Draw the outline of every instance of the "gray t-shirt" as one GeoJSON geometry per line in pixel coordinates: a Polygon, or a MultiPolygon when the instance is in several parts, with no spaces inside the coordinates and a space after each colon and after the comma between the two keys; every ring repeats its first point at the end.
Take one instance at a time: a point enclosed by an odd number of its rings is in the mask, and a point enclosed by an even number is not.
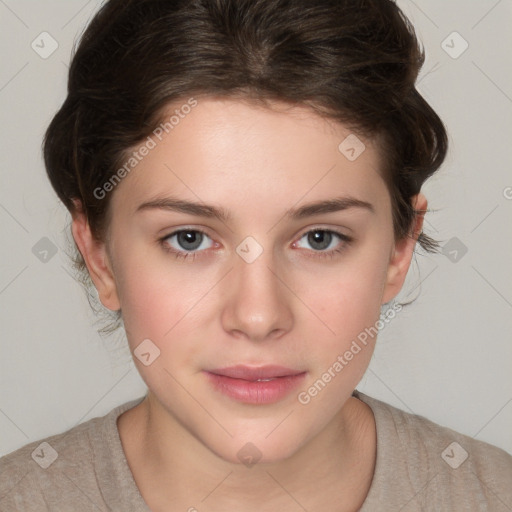
{"type": "MultiPolygon", "coordinates": [[[[387,511],[479,511],[512,512],[512,456],[498,448],[438,425],[420,416],[407,413],[357,391],[353,395],[370,406],[375,417],[377,434],[377,452],[375,472],[369,492],[360,512],[387,511]]],[[[5,456],[0,459],[0,508],[1,512],[30,511],[89,512],[93,511],[150,512],[136,485],[124,454],[116,423],[118,416],[142,401],[142,397],[116,407],[105,416],[94,418],[67,431],[27,445],[5,456]]]]}

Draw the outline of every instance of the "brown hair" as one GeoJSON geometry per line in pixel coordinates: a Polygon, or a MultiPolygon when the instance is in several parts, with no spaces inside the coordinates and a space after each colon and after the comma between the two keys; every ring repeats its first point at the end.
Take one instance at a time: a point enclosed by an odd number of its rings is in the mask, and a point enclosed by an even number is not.
{"type": "MultiPolygon", "coordinates": [[[[67,98],[49,125],[44,142],[44,158],[49,178],[58,196],[72,213],[76,207],[73,200],[79,200],[94,235],[101,240],[105,233],[110,195],[99,199],[93,192],[111,179],[123,162],[128,150],[136,146],[155,130],[162,119],[162,111],[170,102],[208,95],[246,99],[263,102],[274,100],[310,107],[321,115],[343,123],[356,133],[379,140],[382,155],[383,173],[391,196],[394,230],[397,239],[409,236],[416,212],[411,204],[411,197],[419,192],[423,182],[438,169],[447,154],[447,136],[442,121],[414,87],[424,59],[424,53],[408,20],[394,2],[389,0],[110,0],[103,5],[84,32],[70,64],[67,98]]],[[[438,243],[421,232],[418,242],[427,251],[435,251],[438,243]]]]}

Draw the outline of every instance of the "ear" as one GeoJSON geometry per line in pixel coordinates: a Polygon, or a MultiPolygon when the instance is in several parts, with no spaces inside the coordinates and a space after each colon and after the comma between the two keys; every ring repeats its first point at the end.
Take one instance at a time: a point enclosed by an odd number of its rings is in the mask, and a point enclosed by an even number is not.
{"type": "Polygon", "coordinates": [[[93,237],[87,218],[79,206],[74,214],[73,212],[72,233],[75,241],[83,257],[92,280],[97,291],[101,302],[105,307],[111,310],[116,311],[120,309],[120,303],[118,297],[114,276],[105,243],[97,240],[93,237]]]}
{"type": "Polygon", "coordinates": [[[389,302],[400,292],[406,277],[409,268],[416,243],[423,226],[424,216],[427,206],[427,201],[424,195],[420,193],[412,197],[411,203],[414,209],[419,211],[414,220],[410,235],[400,240],[396,240],[388,266],[387,277],[382,300],[382,304],[389,302]]]}

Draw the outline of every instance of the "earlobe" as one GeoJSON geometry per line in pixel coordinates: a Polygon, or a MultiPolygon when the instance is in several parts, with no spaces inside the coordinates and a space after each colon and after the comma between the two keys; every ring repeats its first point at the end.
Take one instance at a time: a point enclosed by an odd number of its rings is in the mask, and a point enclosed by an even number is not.
{"type": "Polygon", "coordinates": [[[118,297],[116,285],[106,249],[105,243],[96,240],[93,236],[85,214],[81,210],[73,213],[72,232],[75,242],[83,257],[94,285],[97,289],[100,300],[105,307],[113,311],[120,310],[120,303],[118,297]]]}
{"type": "Polygon", "coordinates": [[[406,277],[412,258],[417,241],[422,229],[425,212],[427,208],[427,201],[424,195],[420,193],[412,198],[411,204],[418,212],[416,216],[412,227],[410,236],[404,238],[396,241],[388,266],[386,283],[382,299],[382,304],[389,302],[400,292],[406,277]]]}

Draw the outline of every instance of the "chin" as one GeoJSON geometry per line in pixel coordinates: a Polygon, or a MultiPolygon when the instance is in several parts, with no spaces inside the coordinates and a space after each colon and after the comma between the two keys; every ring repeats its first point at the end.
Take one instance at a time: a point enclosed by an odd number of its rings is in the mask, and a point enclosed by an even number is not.
{"type": "MultiPolygon", "coordinates": [[[[218,457],[230,463],[252,467],[256,465],[269,464],[276,463],[287,459],[295,454],[303,444],[297,439],[295,439],[285,432],[277,433],[271,433],[269,438],[265,439],[266,434],[262,435],[248,436],[246,432],[244,435],[236,436],[225,443],[219,444],[219,442],[203,442],[208,449],[218,457]]],[[[268,428],[263,430],[268,433],[268,428]]]]}

